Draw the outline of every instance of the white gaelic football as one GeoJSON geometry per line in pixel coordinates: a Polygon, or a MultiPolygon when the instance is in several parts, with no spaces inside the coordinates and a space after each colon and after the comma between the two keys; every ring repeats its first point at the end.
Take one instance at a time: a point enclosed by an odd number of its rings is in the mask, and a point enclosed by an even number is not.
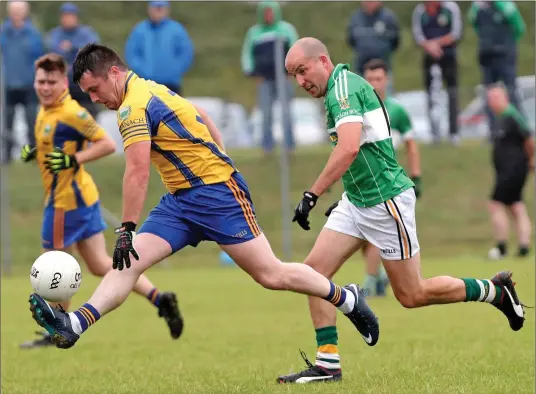
{"type": "Polygon", "coordinates": [[[35,292],[46,300],[53,302],[61,302],[70,300],[77,291],[81,284],[81,269],[76,259],[69,254],[61,251],[48,251],[39,256],[32,266],[30,274],[30,278],[31,284],[35,292]]]}

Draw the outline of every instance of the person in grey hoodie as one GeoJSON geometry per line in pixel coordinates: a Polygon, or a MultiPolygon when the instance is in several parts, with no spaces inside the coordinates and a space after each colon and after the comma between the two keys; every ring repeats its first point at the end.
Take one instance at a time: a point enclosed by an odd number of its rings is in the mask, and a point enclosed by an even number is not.
{"type": "MultiPolygon", "coordinates": [[[[363,1],[361,7],[351,16],[347,31],[347,43],[351,47],[355,54],[355,59],[354,68],[358,74],[363,74],[364,65],[371,59],[382,59],[387,64],[392,75],[392,56],[399,46],[400,40],[399,22],[394,12],[387,7],[383,5],[381,1],[363,1]]],[[[392,86],[388,86],[388,90],[392,91],[392,86]]]]}
{"type": "MultiPolygon", "coordinates": [[[[293,25],[283,20],[279,3],[272,1],[261,1],[257,7],[257,23],[247,31],[242,48],[241,58],[242,70],[245,75],[254,78],[258,81],[258,98],[257,103],[262,113],[262,146],[266,155],[270,155],[274,149],[273,126],[273,105],[277,98],[276,66],[284,68],[284,64],[277,65],[274,54],[276,43],[278,38],[283,40],[284,52],[281,57],[283,61],[290,47],[299,38],[293,25]]],[[[285,117],[285,112],[283,122],[284,141],[287,149],[292,152],[296,146],[293,133],[293,120],[289,110],[285,117]]],[[[292,81],[285,80],[287,106],[291,101],[293,92],[292,81]]]]}

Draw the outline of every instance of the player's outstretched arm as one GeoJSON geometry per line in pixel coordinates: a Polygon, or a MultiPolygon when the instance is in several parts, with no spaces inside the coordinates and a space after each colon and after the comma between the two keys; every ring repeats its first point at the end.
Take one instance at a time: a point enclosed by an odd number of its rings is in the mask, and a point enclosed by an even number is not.
{"type": "Polygon", "coordinates": [[[216,143],[220,149],[224,151],[225,149],[223,142],[222,134],[221,133],[215,124],[206,112],[201,108],[195,105],[194,106],[201,117],[209,132],[216,143]]]}
{"type": "Polygon", "coordinates": [[[122,218],[123,223],[130,222],[137,224],[140,218],[143,208],[146,196],[150,172],[150,155],[151,141],[139,141],[128,146],[125,150],[126,164],[123,182],[123,209],[122,218]]]}
{"type": "Polygon", "coordinates": [[[338,142],[331,154],[324,169],[314,184],[309,191],[318,197],[322,195],[325,191],[341,178],[348,169],[357,156],[359,152],[362,127],[362,123],[358,122],[353,122],[349,123],[345,123],[337,127],[338,142]]]}
{"type": "Polygon", "coordinates": [[[108,134],[104,134],[101,139],[96,140],[87,148],[83,150],[78,152],[74,155],[76,160],[78,164],[82,164],[96,160],[100,158],[111,154],[115,152],[116,146],[114,141],[108,134]]]}
{"type": "Polygon", "coordinates": [[[411,178],[415,185],[415,192],[417,197],[420,197],[421,191],[421,175],[420,154],[418,145],[416,141],[412,138],[406,140],[406,150],[408,158],[408,162],[411,178]]]}
{"type": "Polygon", "coordinates": [[[304,192],[302,199],[296,208],[293,222],[297,222],[304,230],[310,230],[308,217],[311,210],[315,207],[318,197],[331,187],[335,182],[339,180],[348,169],[359,153],[362,123],[358,122],[348,122],[337,127],[338,143],[332,152],[324,169],[314,184],[308,191],[304,192]]]}

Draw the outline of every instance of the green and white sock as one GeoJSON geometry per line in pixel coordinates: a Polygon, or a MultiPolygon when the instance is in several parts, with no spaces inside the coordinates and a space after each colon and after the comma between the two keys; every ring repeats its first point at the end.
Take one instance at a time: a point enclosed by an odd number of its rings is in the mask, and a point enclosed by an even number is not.
{"type": "Polygon", "coordinates": [[[317,332],[316,333],[317,346],[318,346],[315,364],[317,366],[332,371],[339,370],[341,369],[340,360],[337,343],[338,339],[337,330],[335,326],[329,326],[314,330],[317,332]]]}
{"type": "Polygon", "coordinates": [[[482,280],[467,278],[462,278],[465,284],[466,290],[466,297],[465,301],[474,301],[492,303],[496,303],[500,301],[502,293],[501,287],[493,284],[492,280],[482,280]]]}

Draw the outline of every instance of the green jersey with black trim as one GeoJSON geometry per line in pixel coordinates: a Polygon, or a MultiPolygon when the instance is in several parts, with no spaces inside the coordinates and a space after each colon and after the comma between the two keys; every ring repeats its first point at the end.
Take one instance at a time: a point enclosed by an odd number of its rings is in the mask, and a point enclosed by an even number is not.
{"type": "Polygon", "coordinates": [[[330,76],[324,102],[327,115],[327,127],[334,148],[338,144],[337,129],[341,124],[358,122],[362,124],[362,129],[359,153],[356,158],[342,178],[344,189],[350,201],[358,207],[368,207],[376,205],[393,198],[414,185],[396,159],[391,137],[391,132],[387,113],[379,97],[369,83],[361,77],[349,71],[349,64],[338,64],[330,76]]]}

